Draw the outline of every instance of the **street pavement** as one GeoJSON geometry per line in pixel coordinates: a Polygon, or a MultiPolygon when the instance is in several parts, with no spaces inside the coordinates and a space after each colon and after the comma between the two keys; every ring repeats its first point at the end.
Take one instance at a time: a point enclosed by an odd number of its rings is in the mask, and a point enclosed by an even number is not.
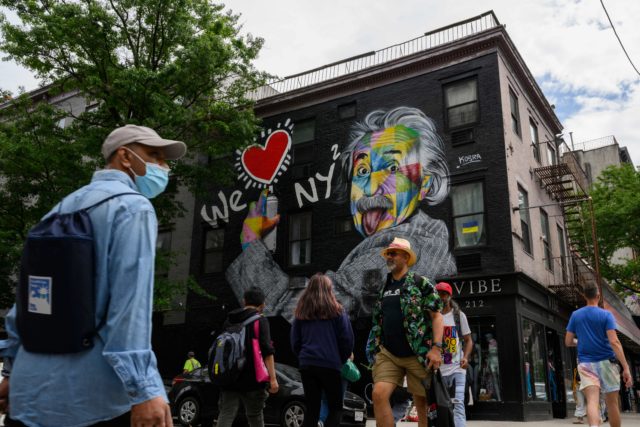
{"type": "MultiPolygon", "coordinates": [[[[467,427],[509,427],[513,426],[524,427],[541,427],[564,426],[573,426],[578,427],[579,425],[573,424],[574,418],[568,418],[564,419],[556,419],[541,421],[529,421],[525,422],[511,421],[467,421],[467,427]]],[[[640,413],[622,413],[622,427],[640,427],[640,413]]],[[[414,422],[399,422],[396,427],[417,427],[418,424],[414,422]]],[[[367,422],[367,427],[375,427],[375,420],[370,418],[367,422]]],[[[585,422],[582,426],[588,427],[585,416],[585,422]]],[[[608,422],[601,425],[607,427],[609,427],[608,422]]]]}

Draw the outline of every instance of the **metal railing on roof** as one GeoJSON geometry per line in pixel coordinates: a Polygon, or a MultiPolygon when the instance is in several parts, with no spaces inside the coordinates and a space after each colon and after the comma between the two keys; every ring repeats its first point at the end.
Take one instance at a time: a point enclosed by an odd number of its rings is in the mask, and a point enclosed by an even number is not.
{"type": "Polygon", "coordinates": [[[403,57],[462,39],[499,26],[499,22],[493,11],[489,11],[480,15],[428,32],[421,36],[405,42],[397,44],[375,51],[368,52],[310,70],[295,74],[273,82],[259,88],[250,95],[250,99],[259,100],[278,94],[295,90],[356,72],[403,57]]]}
{"type": "Polygon", "coordinates": [[[600,148],[612,145],[618,145],[616,138],[612,135],[594,139],[573,144],[572,150],[581,150],[586,151],[600,148]]]}

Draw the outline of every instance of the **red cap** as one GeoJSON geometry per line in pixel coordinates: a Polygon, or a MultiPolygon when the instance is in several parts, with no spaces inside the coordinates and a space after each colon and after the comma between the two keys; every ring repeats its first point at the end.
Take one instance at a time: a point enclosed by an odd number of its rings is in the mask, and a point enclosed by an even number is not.
{"type": "Polygon", "coordinates": [[[435,287],[437,291],[441,291],[449,293],[449,295],[452,295],[452,289],[451,285],[445,282],[439,282],[435,287]]]}

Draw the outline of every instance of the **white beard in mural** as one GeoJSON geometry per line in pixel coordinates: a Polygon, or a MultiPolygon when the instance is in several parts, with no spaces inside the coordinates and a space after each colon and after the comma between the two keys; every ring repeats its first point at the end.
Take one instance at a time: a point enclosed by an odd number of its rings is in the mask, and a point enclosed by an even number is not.
{"type": "MultiPolygon", "coordinates": [[[[325,272],[333,281],[335,294],[352,317],[369,316],[388,271],[386,263],[380,252],[397,236],[409,241],[418,258],[411,270],[431,279],[456,275],[456,267],[449,249],[449,234],[444,222],[430,217],[419,208],[421,201],[430,206],[439,204],[447,197],[449,189],[449,174],[442,141],[435,131],[435,125],[421,110],[407,107],[399,107],[388,111],[376,111],[369,113],[363,121],[353,125],[351,141],[342,153],[342,172],[336,184],[335,201],[339,203],[349,201],[355,227],[365,238],[346,257],[336,271],[325,272]]],[[[239,301],[246,289],[256,285],[264,291],[266,298],[265,316],[281,315],[290,321],[299,295],[304,287],[305,279],[288,276],[277,264],[261,239],[278,221],[279,217],[269,218],[264,216],[265,192],[257,203],[252,204],[244,223],[242,236],[243,252],[228,268],[226,277],[239,301]]]]}

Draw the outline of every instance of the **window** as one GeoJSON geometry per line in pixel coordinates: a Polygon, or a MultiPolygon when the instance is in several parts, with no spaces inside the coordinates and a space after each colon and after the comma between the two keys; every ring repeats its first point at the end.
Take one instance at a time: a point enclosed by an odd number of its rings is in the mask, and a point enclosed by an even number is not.
{"type": "Polygon", "coordinates": [[[511,115],[512,131],[519,136],[521,136],[520,120],[518,103],[518,99],[514,92],[510,88],[509,91],[510,105],[511,115]]]}
{"type": "Polygon", "coordinates": [[[222,272],[223,270],[223,255],[224,233],[224,229],[218,228],[214,229],[210,229],[205,232],[205,238],[203,266],[203,274],[222,272]]]}
{"type": "Polygon", "coordinates": [[[474,401],[502,401],[501,384],[498,347],[498,337],[496,333],[495,317],[469,317],[468,320],[474,345],[474,349],[469,362],[469,368],[471,373],[468,385],[471,389],[473,393],[474,401]]]}
{"type": "Polygon", "coordinates": [[[292,144],[294,145],[312,141],[315,139],[315,119],[308,119],[293,123],[295,124],[292,133],[292,144]]]}
{"type": "Polygon", "coordinates": [[[354,230],[353,216],[349,216],[347,217],[339,217],[334,219],[334,231],[336,235],[345,234],[350,232],[354,230]]]}
{"type": "Polygon", "coordinates": [[[304,213],[290,215],[289,236],[289,264],[292,266],[305,265],[311,262],[311,212],[306,212],[304,213]]]}
{"type": "Polygon", "coordinates": [[[521,236],[522,240],[523,248],[527,253],[532,254],[531,235],[529,209],[528,196],[527,192],[518,185],[518,197],[520,218],[521,228],[521,236]]]}
{"type": "Polygon", "coordinates": [[[557,164],[556,153],[555,146],[554,148],[553,142],[549,142],[545,145],[547,145],[547,155],[548,165],[555,165],[557,164]]]}
{"type": "Polygon", "coordinates": [[[548,270],[553,271],[553,264],[552,253],[550,245],[550,234],[548,214],[543,210],[541,208],[540,213],[542,237],[544,252],[544,260],[545,266],[548,270]]]}
{"type": "Polygon", "coordinates": [[[477,82],[474,78],[446,85],[444,89],[445,93],[445,105],[447,117],[447,123],[449,128],[454,128],[474,123],[478,121],[478,115],[477,82]]]}
{"type": "Polygon", "coordinates": [[[483,185],[480,181],[475,183],[463,184],[453,187],[452,194],[453,213],[455,248],[471,247],[481,245],[486,243],[486,231],[484,225],[485,219],[483,189],[483,185]]]}
{"type": "Polygon", "coordinates": [[[354,101],[349,103],[341,105],[338,106],[338,115],[340,119],[345,119],[354,118],[356,115],[356,102],[354,101]]]}
{"type": "Polygon", "coordinates": [[[529,401],[547,401],[547,361],[545,349],[545,335],[543,326],[524,317],[522,320],[524,365],[523,367],[525,380],[525,399],[529,401]]]}
{"type": "Polygon", "coordinates": [[[567,253],[565,243],[564,231],[558,224],[557,226],[558,242],[560,250],[561,259],[562,277],[563,283],[568,283],[567,258],[567,253]]]}
{"type": "Polygon", "coordinates": [[[540,161],[540,151],[539,142],[538,129],[536,125],[532,119],[530,119],[530,130],[531,142],[533,151],[533,155],[535,159],[539,164],[540,161]]]}

